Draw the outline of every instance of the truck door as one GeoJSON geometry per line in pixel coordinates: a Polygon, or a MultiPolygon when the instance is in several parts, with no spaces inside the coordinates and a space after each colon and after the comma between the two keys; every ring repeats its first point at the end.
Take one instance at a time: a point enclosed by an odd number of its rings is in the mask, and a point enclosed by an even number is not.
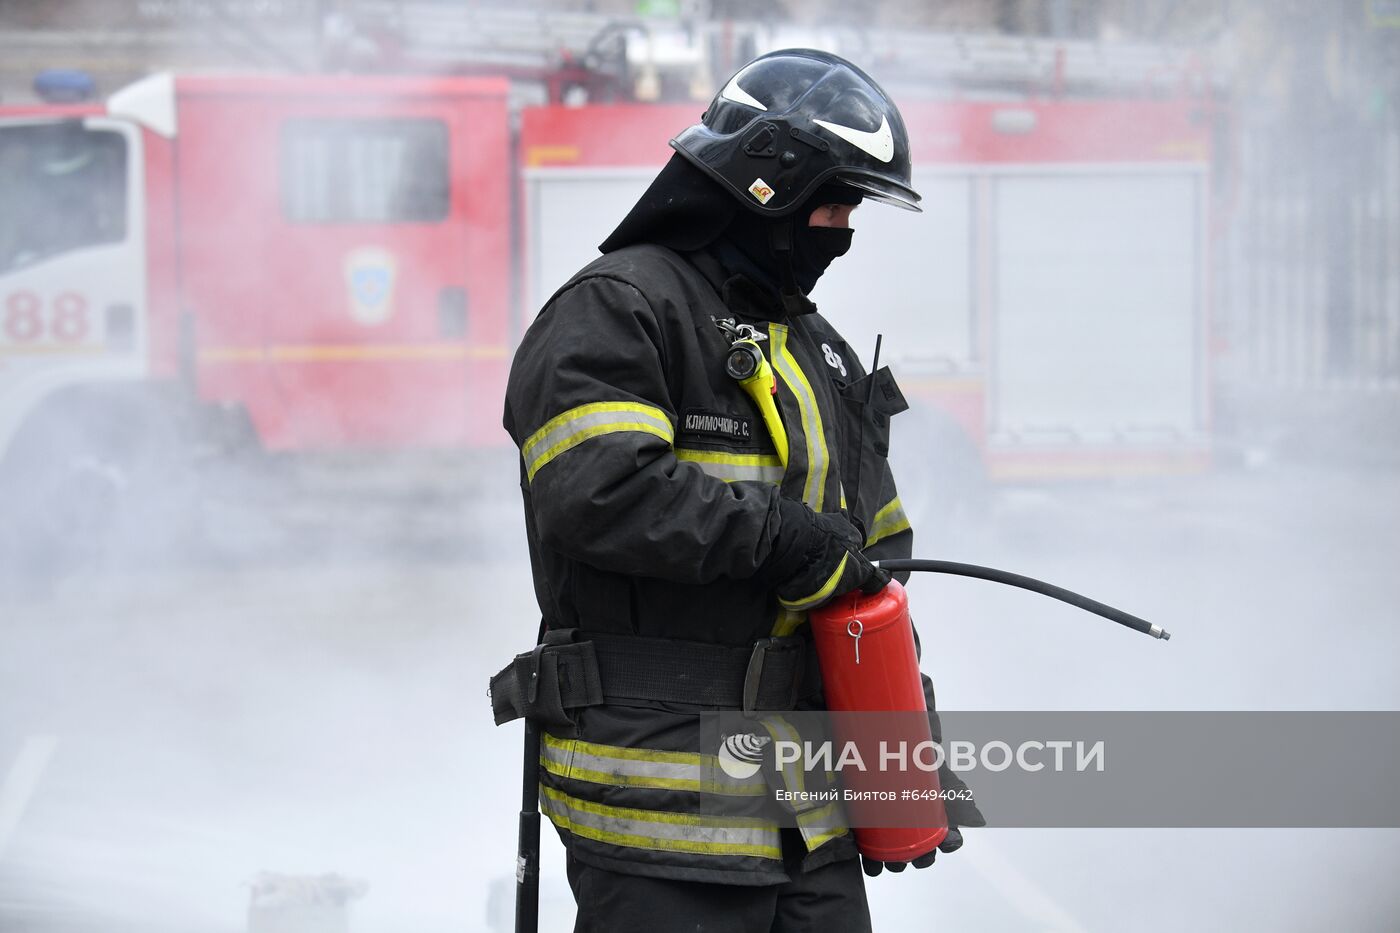
{"type": "Polygon", "coordinates": [[[346,87],[327,79],[286,79],[231,85],[189,81],[182,110],[181,191],[186,251],[186,298],[199,330],[201,387],[208,397],[245,404],[265,444],[272,449],[439,447],[495,441],[508,340],[508,152],[504,93],[473,95],[442,81],[418,87],[410,78],[346,87]]]}
{"type": "Polygon", "coordinates": [[[146,299],[142,137],[138,128],[123,121],[90,116],[67,119],[17,119],[0,121],[0,309],[0,454],[7,450],[15,432],[40,403],[65,387],[114,380],[137,380],[145,374],[145,317],[146,299]]]}
{"type": "Polygon", "coordinates": [[[1204,174],[1189,168],[1114,171],[1101,167],[1092,173],[1068,170],[997,178],[995,194],[997,316],[993,349],[996,362],[992,412],[993,430],[1002,438],[1024,446],[1077,444],[1130,450],[1198,443],[1205,433],[1202,364],[1201,260],[1204,174]]]}

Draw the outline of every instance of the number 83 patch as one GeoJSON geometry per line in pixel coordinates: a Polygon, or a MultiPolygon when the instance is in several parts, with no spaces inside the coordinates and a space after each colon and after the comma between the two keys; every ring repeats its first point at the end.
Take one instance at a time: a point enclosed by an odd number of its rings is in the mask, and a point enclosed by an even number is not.
{"type": "Polygon", "coordinates": [[[823,342],[821,347],[826,363],[833,369],[839,372],[842,377],[847,377],[848,373],[847,368],[841,356],[832,348],[830,344],[823,342]]]}

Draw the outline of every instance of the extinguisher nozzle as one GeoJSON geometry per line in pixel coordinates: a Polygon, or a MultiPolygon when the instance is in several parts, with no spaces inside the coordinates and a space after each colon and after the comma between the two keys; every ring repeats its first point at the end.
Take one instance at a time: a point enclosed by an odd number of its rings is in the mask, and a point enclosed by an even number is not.
{"type": "Polygon", "coordinates": [[[1123,611],[1057,586],[1017,574],[981,566],[948,561],[913,559],[886,559],[877,562],[876,566],[892,572],[913,571],[944,573],[978,578],[1030,590],[1075,606],[1160,640],[1170,640],[1170,634],[1160,627],[1123,611]]]}

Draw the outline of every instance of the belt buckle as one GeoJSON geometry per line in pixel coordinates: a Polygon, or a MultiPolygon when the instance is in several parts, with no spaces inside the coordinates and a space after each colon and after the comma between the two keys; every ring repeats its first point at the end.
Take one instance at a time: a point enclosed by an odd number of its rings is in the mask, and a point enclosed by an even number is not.
{"type": "MultiPolygon", "coordinates": [[[[745,717],[752,719],[757,718],[759,694],[768,653],[772,651],[799,651],[803,647],[801,639],[790,637],[765,637],[755,641],[744,678],[742,705],[742,712],[745,717]]],[[[795,706],[799,690],[800,670],[794,669],[786,709],[795,706]]]]}

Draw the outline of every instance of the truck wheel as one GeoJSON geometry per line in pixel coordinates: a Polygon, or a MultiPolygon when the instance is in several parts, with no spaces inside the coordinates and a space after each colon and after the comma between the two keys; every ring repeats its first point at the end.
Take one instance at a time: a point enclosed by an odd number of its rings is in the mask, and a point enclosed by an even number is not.
{"type": "Polygon", "coordinates": [[[56,407],[43,411],[17,435],[5,465],[5,485],[15,521],[8,525],[5,546],[12,559],[6,562],[27,579],[52,581],[132,556],[145,557],[170,548],[176,527],[174,507],[189,488],[176,426],[160,406],[133,402],[56,407]]]}
{"type": "Polygon", "coordinates": [[[88,568],[98,563],[110,546],[109,540],[122,496],[129,482],[126,472],[119,464],[102,456],[85,455],[68,458],[39,486],[29,507],[26,550],[34,569],[42,575],[88,568]]]}

